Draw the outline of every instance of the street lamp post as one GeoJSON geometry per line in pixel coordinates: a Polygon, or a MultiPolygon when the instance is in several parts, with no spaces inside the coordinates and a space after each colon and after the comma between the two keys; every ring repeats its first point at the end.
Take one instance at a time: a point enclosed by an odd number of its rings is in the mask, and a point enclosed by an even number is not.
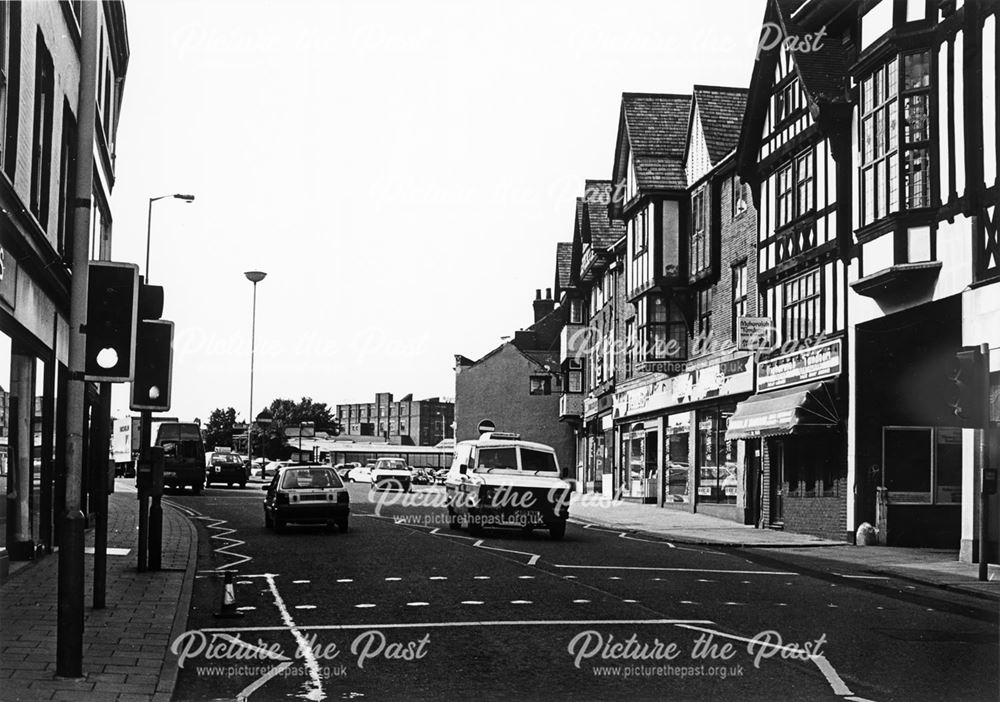
{"type": "Polygon", "coordinates": [[[169,198],[179,199],[187,203],[193,202],[195,198],[194,195],[174,193],[176,194],[164,195],[150,198],[148,205],[147,230],[146,255],[144,272],[146,285],[150,283],[149,275],[150,255],[151,225],[151,220],[152,204],[156,201],[169,198]]]}
{"type": "MultiPolygon", "coordinates": [[[[253,285],[252,321],[251,344],[250,385],[250,393],[247,436],[248,440],[248,457],[250,464],[250,470],[252,471],[253,452],[252,449],[252,427],[254,420],[253,403],[254,364],[255,342],[256,291],[257,284],[266,277],[266,273],[262,271],[247,271],[244,275],[253,285]]],[[[263,476],[263,464],[261,470],[263,476]]]]}
{"type": "MultiPolygon", "coordinates": [[[[140,491],[139,498],[139,527],[137,557],[137,570],[160,570],[161,561],[162,519],[161,497],[154,494],[149,505],[149,496],[140,491]]],[[[150,262],[151,225],[152,204],[159,200],[173,198],[189,203],[195,200],[193,195],[176,193],[149,198],[147,214],[147,235],[144,280],[145,284],[150,284],[149,268],[150,262]]],[[[140,452],[142,461],[149,461],[151,438],[151,410],[141,410],[140,452]]]]}

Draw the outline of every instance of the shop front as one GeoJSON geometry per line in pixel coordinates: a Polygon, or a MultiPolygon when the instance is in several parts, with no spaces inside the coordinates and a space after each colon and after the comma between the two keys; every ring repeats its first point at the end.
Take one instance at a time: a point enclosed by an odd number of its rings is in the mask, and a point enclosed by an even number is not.
{"type": "Polygon", "coordinates": [[[843,425],[845,389],[842,340],[834,339],[759,361],[757,369],[757,393],[738,404],[728,422],[725,439],[742,443],[744,455],[751,458],[760,455],[759,479],[752,475],[746,483],[748,494],[753,495],[754,503],[748,511],[754,522],[763,527],[778,528],[840,540],[845,538],[848,488],[846,476],[846,436],[843,425]]]}
{"type": "Polygon", "coordinates": [[[664,506],[704,512],[736,521],[743,521],[743,488],[745,457],[739,450],[736,442],[726,440],[725,433],[728,419],[734,413],[737,401],[748,396],[754,388],[753,354],[743,353],[714,359],[683,373],[619,393],[615,401],[615,414],[618,424],[621,466],[619,479],[624,495],[664,506]]]}
{"type": "Polygon", "coordinates": [[[580,485],[583,492],[613,494],[614,437],[611,416],[613,396],[609,393],[598,398],[585,398],[584,405],[582,436],[582,444],[580,453],[583,472],[580,485]]]}

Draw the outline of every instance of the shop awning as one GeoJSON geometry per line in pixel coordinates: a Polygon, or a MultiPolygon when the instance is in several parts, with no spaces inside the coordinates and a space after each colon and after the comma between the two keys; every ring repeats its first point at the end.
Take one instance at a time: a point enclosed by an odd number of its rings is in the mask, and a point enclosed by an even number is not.
{"type": "Polygon", "coordinates": [[[792,434],[818,430],[832,430],[839,426],[839,418],[831,382],[816,382],[757,394],[738,404],[736,411],[729,420],[726,433],[726,440],[745,439],[792,434]]]}

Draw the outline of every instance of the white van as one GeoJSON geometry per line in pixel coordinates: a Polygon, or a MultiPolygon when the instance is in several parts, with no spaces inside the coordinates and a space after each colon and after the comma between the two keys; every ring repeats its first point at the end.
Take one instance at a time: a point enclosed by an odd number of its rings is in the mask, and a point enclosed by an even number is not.
{"type": "Polygon", "coordinates": [[[527,531],[537,528],[547,529],[551,538],[557,540],[563,538],[568,517],[571,485],[562,479],[554,449],[547,445],[521,440],[519,435],[499,432],[484,433],[478,440],[460,442],[456,445],[454,461],[445,479],[445,488],[451,529],[467,527],[474,536],[487,527],[519,527],[527,531]]]}

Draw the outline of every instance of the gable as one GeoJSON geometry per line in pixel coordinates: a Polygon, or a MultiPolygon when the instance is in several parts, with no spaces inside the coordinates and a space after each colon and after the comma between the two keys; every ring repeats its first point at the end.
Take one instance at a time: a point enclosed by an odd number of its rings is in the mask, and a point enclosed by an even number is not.
{"type": "Polygon", "coordinates": [[[696,101],[693,109],[692,124],[685,167],[688,186],[696,182],[711,169],[712,165],[704,135],[699,105],[696,101]]]}

